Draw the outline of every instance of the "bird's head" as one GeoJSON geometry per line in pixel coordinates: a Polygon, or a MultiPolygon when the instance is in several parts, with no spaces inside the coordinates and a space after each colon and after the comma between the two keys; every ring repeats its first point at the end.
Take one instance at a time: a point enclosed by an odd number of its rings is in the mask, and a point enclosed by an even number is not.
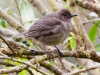
{"type": "Polygon", "coordinates": [[[70,14],[72,13],[68,10],[63,8],[63,9],[58,10],[57,12],[59,15],[60,19],[64,21],[69,20],[73,17],[78,16],[75,14],[70,14]]]}

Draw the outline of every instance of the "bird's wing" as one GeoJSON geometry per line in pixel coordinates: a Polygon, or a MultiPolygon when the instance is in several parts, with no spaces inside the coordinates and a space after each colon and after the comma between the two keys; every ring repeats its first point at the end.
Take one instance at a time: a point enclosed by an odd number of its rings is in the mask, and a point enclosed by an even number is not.
{"type": "Polygon", "coordinates": [[[41,21],[41,19],[35,22],[34,25],[32,25],[26,35],[26,37],[35,37],[33,38],[38,37],[44,35],[51,34],[49,33],[53,33],[57,30],[54,30],[58,28],[56,27],[60,27],[61,23],[62,22],[58,19],[54,17],[53,18],[43,19],[41,21]]]}

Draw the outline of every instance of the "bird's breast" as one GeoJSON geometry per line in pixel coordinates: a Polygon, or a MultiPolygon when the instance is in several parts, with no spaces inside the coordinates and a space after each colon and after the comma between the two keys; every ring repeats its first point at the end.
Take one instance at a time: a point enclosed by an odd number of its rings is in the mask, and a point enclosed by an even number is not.
{"type": "Polygon", "coordinates": [[[65,32],[63,29],[62,31],[56,34],[49,34],[44,36],[40,36],[38,39],[38,41],[39,41],[45,45],[53,46],[57,45],[61,43],[63,43],[63,42],[68,36],[70,32],[65,32]]]}

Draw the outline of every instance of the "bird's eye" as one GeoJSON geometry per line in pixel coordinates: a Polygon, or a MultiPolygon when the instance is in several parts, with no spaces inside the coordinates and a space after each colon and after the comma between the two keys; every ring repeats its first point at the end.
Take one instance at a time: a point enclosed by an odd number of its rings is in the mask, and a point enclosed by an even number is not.
{"type": "Polygon", "coordinates": [[[63,14],[63,16],[66,16],[66,14],[63,14]]]}

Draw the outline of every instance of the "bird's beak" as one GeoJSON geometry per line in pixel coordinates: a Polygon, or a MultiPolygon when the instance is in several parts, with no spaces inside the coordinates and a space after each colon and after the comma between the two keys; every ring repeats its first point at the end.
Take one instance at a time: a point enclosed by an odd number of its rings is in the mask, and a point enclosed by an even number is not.
{"type": "Polygon", "coordinates": [[[72,14],[71,17],[73,17],[77,16],[77,14],[72,14]]]}

